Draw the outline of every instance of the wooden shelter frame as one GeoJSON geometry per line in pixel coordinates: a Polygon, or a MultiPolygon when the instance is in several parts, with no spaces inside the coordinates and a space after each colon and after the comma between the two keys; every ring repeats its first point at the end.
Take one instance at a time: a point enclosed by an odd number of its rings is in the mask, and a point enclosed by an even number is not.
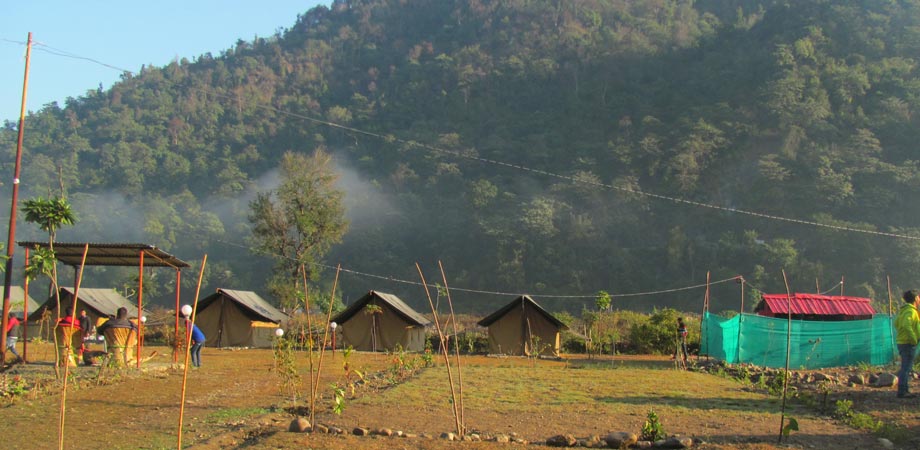
{"type": "MultiPolygon", "coordinates": [[[[137,299],[138,316],[137,351],[137,368],[140,368],[142,346],[143,342],[141,329],[143,325],[141,316],[143,296],[144,267],[169,267],[176,270],[175,315],[175,342],[179,342],[179,322],[181,269],[191,267],[188,263],[150,244],[132,243],[54,243],[55,260],[72,267],[76,273],[82,261],[84,249],[88,246],[85,265],[96,266],[118,266],[139,268],[137,299]],[[152,258],[145,262],[145,256],[152,258]]],[[[30,248],[50,248],[49,242],[21,241],[17,244],[25,250],[25,265],[28,265],[30,248]]],[[[24,296],[28,298],[28,279],[24,277],[24,296]]],[[[23,341],[23,359],[27,354],[27,340],[23,341]]],[[[27,332],[27,321],[23,321],[24,332],[27,332]]],[[[178,352],[174,352],[173,359],[177,362],[178,352]]],[[[23,316],[28,317],[27,305],[23,316]]]]}

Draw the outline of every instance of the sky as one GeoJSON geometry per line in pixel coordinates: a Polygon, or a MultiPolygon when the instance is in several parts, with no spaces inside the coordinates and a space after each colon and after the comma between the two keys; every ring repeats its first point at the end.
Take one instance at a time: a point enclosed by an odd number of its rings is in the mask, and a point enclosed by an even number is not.
{"type": "Polygon", "coordinates": [[[162,0],[155,2],[33,0],[26,2],[6,2],[0,17],[0,124],[5,120],[18,122],[21,108],[28,32],[32,32],[33,46],[31,54],[26,103],[26,111],[38,111],[46,104],[57,101],[62,108],[67,97],[80,97],[101,84],[106,89],[120,79],[121,69],[138,72],[142,65],[161,67],[176,59],[193,58],[210,51],[215,57],[239,40],[252,41],[254,37],[269,37],[279,29],[290,28],[296,22],[297,16],[320,4],[329,5],[331,0],[272,0],[267,2],[231,0],[162,0]],[[58,56],[50,52],[70,54],[76,57],[58,56]]]}

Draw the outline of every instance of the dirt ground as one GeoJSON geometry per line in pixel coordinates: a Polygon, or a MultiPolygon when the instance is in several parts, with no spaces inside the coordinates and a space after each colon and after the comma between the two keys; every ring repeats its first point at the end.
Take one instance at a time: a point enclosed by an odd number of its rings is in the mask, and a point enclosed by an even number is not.
{"type": "MultiPolygon", "coordinates": [[[[842,448],[880,448],[876,437],[793,405],[787,412],[797,418],[801,430],[777,446],[780,419],[777,399],[757,392],[737,382],[712,375],[676,371],[667,359],[651,357],[618,358],[611,361],[554,361],[472,356],[463,358],[467,402],[464,420],[469,428],[486,436],[512,433],[536,446],[555,434],[570,433],[578,437],[621,431],[640,432],[650,406],[660,412],[668,432],[701,439],[703,449],[842,448]],[[527,378],[534,373],[549,373],[547,378],[527,378]],[[692,389],[701,385],[707,393],[700,396],[692,389]],[[499,395],[489,390],[504,382],[499,395]],[[597,370],[597,364],[619,367],[597,370]],[[635,386],[619,386],[620,379],[635,386]]],[[[289,433],[287,429],[296,411],[306,411],[304,399],[293,402],[280,394],[278,376],[272,371],[273,359],[271,350],[222,350],[206,348],[202,351],[203,368],[189,370],[183,426],[183,448],[321,448],[325,449],[380,448],[518,448],[522,445],[490,442],[448,442],[437,437],[454,429],[444,366],[424,369],[399,384],[373,383],[357,388],[341,415],[333,414],[330,384],[343,379],[342,352],[325,354],[316,422],[345,429],[345,435],[289,433]],[[349,433],[358,426],[374,429],[385,427],[421,436],[412,438],[354,436],[349,433]]],[[[179,409],[183,371],[173,364],[166,348],[145,348],[144,355],[155,350],[161,355],[148,362],[144,369],[104,375],[101,382],[96,380],[99,368],[77,367],[76,382],[68,388],[65,422],[66,449],[158,449],[178,447],[179,409]]],[[[0,409],[0,431],[5,449],[57,448],[61,389],[49,380],[41,389],[5,401],[0,409]]],[[[891,390],[853,391],[854,407],[873,407],[914,434],[920,426],[917,401],[895,403],[891,390]]],[[[53,379],[50,348],[30,348],[30,365],[18,365],[2,375],[7,378],[53,379]]],[[[384,373],[393,363],[391,355],[354,353],[348,363],[365,374],[384,373]]]]}

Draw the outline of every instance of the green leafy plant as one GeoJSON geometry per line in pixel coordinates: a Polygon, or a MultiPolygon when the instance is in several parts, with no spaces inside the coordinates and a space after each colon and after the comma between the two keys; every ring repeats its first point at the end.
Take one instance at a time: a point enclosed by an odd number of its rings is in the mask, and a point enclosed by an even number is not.
{"type": "Polygon", "coordinates": [[[788,438],[792,431],[799,431],[798,423],[796,419],[791,417],[787,419],[787,423],[783,426],[782,431],[782,435],[788,438]]]}
{"type": "Polygon", "coordinates": [[[642,428],[640,436],[640,440],[649,441],[655,441],[666,438],[666,434],[657,414],[651,410],[647,414],[647,419],[642,428]]]}
{"type": "Polygon", "coordinates": [[[344,411],[346,400],[345,396],[346,392],[345,388],[334,383],[330,385],[333,391],[333,412],[337,415],[341,415],[344,411]]]}
{"type": "Polygon", "coordinates": [[[271,369],[279,378],[279,389],[282,395],[290,396],[291,401],[296,401],[297,393],[297,388],[301,382],[301,376],[296,367],[295,362],[295,344],[293,340],[282,337],[275,337],[273,344],[273,365],[271,369]]]}

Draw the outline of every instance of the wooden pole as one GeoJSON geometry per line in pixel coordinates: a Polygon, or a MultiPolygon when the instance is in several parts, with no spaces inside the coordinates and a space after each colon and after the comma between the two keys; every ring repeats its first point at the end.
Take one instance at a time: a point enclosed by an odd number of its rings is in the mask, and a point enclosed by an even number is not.
{"type": "MultiPolygon", "coordinates": [[[[60,424],[58,438],[59,436],[59,450],[64,450],[64,432],[67,388],[71,354],[72,350],[72,339],[67,339],[65,343],[65,351],[68,356],[63,362],[64,366],[64,374],[61,393],[60,414],[60,424]]],[[[83,270],[88,252],[89,244],[86,244],[80,265],[79,273],[76,280],[72,303],[72,314],[70,318],[71,327],[75,326],[74,322],[76,315],[76,308],[80,286],[82,279],[83,270]]]]}
{"type": "MultiPolygon", "coordinates": [[[[706,288],[704,297],[703,310],[701,316],[700,326],[701,348],[700,355],[699,353],[697,358],[698,362],[702,355],[702,341],[704,333],[703,326],[704,322],[706,322],[705,318],[706,314],[709,310],[710,294],[710,278],[711,274],[710,271],[707,271],[706,282],[706,288]]],[[[708,326],[706,331],[707,331],[705,339],[706,344],[706,355],[708,360],[709,355],[708,330],[708,326]]]]}
{"type": "MultiPolygon", "coordinates": [[[[324,334],[318,363],[316,380],[312,389],[312,400],[314,404],[318,391],[319,382],[322,368],[323,358],[328,337],[328,324],[331,320],[332,313],[337,285],[342,265],[338,264],[330,299],[327,316],[327,319],[324,326],[324,334]]],[[[314,424],[314,411],[311,407],[311,428],[314,424]]]]}
{"type": "Polygon", "coordinates": [[[784,269],[782,272],[786,289],[787,297],[787,334],[785,367],[784,372],[782,395],[781,417],[780,430],[778,439],[778,443],[781,443],[783,434],[783,429],[785,422],[785,410],[787,394],[787,390],[789,375],[789,370],[791,346],[791,325],[792,323],[791,292],[784,269]]]}
{"type": "Polygon", "coordinates": [[[313,330],[309,302],[308,283],[305,265],[301,263],[301,269],[304,291],[304,305],[307,322],[307,335],[305,336],[309,361],[310,383],[310,417],[311,427],[313,426],[315,403],[315,397],[313,394],[313,387],[317,378],[313,365],[314,361],[313,346],[313,330]]]}
{"type": "Polygon", "coordinates": [[[841,277],[840,286],[840,296],[842,296],[844,295],[844,291],[845,277],[843,276],[841,277]]]}
{"type": "Polygon", "coordinates": [[[187,320],[187,330],[185,340],[185,355],[183,377],[181,391],[179,419],[177,438],[177,449],[182,450],[182,436],[187,383],[188,367],[189,369],[191,333],[190,327],[194,325],[202,280],[207,258],[207,254],[205,254],[202,260],[191,315],[187,320]]]}
{"type": "Polygon", "coordinates": [[[173,352],[173,362],[178,363],[179,335],[179,325],[180,303],[181,270],[182,269],[176,268],[176,285],[175,308],[175,333],[174,342],[175,348],[173,352]]]}
{"type": "Polygon", "coordinates": [[[892,294],[891,287],[890,276],[886,276],[887,284],[888,299],[889,305],[889,316],[890,318],[893,314],[893,309],[892,294]]]}
{"type": "Polygon", "coordinates": [[[462,426],[460,419],[458,408],[458,403],[454,385],[448,350],[445,344],[444,335],[441,328],[439,318],[422,271],[417,261],[416,266],[433,314],[433,316],[440,342],[441,352],[444,358],[448,374],[452,405],[457,433],[462,435],[462,426]]]}
{"type": "Polygon", "coordinates": [[[820,286],[819,284],[819,280],[816,276],[815,280],[816,286],[816,292],[817,294],[821,294],[820,286]]]}
{"type": "MultiPolygon", "coordinates": [[[[28,345],[28,318],[29,312],[28,308],[29,288],[29,278],[24,276],[23,295],[24,306],[23,309],[23,353],[22,355],[23,363],[28,363],[27,351],[28,345]]],[[[24,268],[28,266],[29,258],[29,250],[27,246],[24,250],[24,255],[25,261],[24,268]]]]}
{"type": "Polygon", "coordinates": [[[459,346],[457,323],[454,313],[451,296],[442,262],[439,260],[438,262],[448,300],[455,339],[457,341],[455,347],[455,355],[457,367],[458,379],[459,415],[459,420],[461,428],[460,435],[464,434],[466,430],[464,416],[463,392],[462,373],[459,346]]]}
{"type": "Polygon", "coordinates": [[[28,32],[25,67],[19,123],[17,134],[17,142],[9,221],[7,249],[4,279],[4,289],[2,305],[2,314],[0,314],[0,340],[3,344],[0,349],[0,365],[5,364],[7,331],[10,307],[10,292],[11,288],[14,256],[16,222],[22,153],[25,114],[32,41],[32,33],[28,32]]]}
{"type": "Polygon", "coordinates": [[[142,326],[141,328],[142,310],[143,284],[144,257],[145,253],[142,249],[139,254],[139,287],[138,291],[137,320],[138,325],[137,342],[136,367],[139,369],[141,364],[142,342],[142,326]]]}
{"type": "Polygon", "coordinates": [[[741,352],[742,325],[744,318],[744,309],[745,279],[739,275],[740,282],[741,286],[741,309],[739,313],[738,332],[737,357],[737,362],[742,363],[741,352]]]}
{"type": "Polygon", "coordinates": [[[894,328],[893,323],[893,301],[891,287],[890,276],[886,276],[889,306],[889,324],[890,342],[892,350],[891,356],[896,356],[898,352],[896,342],[896,338],[895,333],[891,332],[894,328]]]}

